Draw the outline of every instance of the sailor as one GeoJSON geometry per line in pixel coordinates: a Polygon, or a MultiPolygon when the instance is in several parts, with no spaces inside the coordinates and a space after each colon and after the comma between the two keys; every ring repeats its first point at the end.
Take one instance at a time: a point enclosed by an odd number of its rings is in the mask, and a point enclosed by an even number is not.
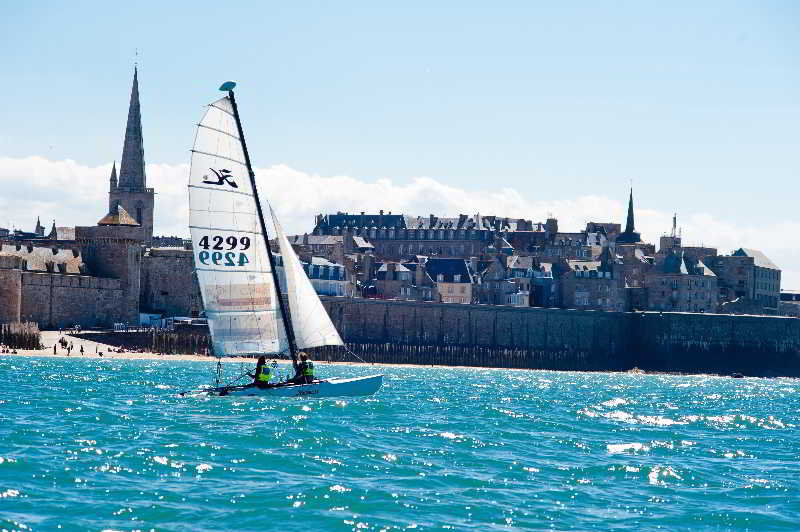
{"type": "Polygon", "coordinates": [[[262,355],[258,359],[255,371],[255,374],[247,374],[254,379],[253,385],[257,387],[266,387],[270,385],[271,377],[272,377],[270,368],[266,363],[266,357],[262,355]]]}
{"type": "Polygon", "coordinates": [[[299,377],[299,382],[309,384],[314,381],[314,365],[306,352],[300,351],[300,357],[301,363],[299,363],[296,377],[299,377]]]}

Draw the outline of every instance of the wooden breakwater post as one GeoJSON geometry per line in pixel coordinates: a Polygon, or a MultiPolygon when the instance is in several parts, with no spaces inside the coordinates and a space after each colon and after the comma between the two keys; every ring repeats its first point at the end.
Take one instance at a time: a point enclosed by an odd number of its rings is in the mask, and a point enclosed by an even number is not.
{"type": "Polygon", "coordinates": [[[167,331],[153,330],[150,348],[154,352],[162,354],[186,354],[207,355],[212,353],[211,339],[209,334],[189,334],[167,331]]]}
{"type": "Polygon", "coordinates": [[[349,342],[345,344],[346,349],[336,346],[326,346],[313,349],[313,357],[319,361],[338,362],[357,362],[395,364],[483,367],[520,369],[589,370],[597,370],[589,359],[588,353],[558,352],[520,348],[490,347],[484,346],[398,344],[390,343],[349,342]]]}
{"type": "Polygon", "coordinates": [[[12,322],[8,323],[0,324],[0,344],[14,349],[41,349],[41,340],[40,331],[37,323],[29,322],[12,322]]]}

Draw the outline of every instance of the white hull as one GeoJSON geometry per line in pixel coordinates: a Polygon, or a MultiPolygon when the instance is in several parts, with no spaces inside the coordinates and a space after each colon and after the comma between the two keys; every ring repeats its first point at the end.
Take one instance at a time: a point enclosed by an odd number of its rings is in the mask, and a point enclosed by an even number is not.
{"type": "Polygon", "coordinates": [[[262,388],[247,386],[225,387],[208,391],[213,395],[229,396],[297,397],[347,397],[372,395],[378,391],[382,385],[383,375],[373,375],[371,376],[343,379],[327,379],[314,382],[310,384],[303,384],[262,388]]]}

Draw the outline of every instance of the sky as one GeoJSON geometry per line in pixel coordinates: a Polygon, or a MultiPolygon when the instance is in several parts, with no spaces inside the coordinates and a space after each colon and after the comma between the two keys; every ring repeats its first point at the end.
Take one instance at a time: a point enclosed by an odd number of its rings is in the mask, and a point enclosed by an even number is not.
{"type": "Polygon", "coordinates": [[[0,225],[31,230],[37,215],[48,225],[91,225],[104,215],[110,165],[120,158],[134,61],[138,62],[148,184],[156,188],[156,233],[187,235],[186,178],[194,127],[222,81],[234,78],[250,152],[262,187],[267,191],[290,232],[310,231],[318,212],[390,210],[422,215],[493,214],[540,220],[554,214],[564,230],[579,231],[587,220],[623,222],[629,185],[634,185],[638,229],[652,242],[669,229],[675,211],[686,243],[712,245],[726,253],[741,246],[761,249],[783,269],[784,288],[800,289],[800,2],[571,2],[438,2],[397,3],[147,2],[3,2],[0,11],[0,225]]]}

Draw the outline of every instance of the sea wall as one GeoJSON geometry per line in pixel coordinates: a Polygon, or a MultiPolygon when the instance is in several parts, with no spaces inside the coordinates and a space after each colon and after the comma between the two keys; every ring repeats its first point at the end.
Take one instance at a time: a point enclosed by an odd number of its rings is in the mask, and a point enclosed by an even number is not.
{"type": "Polygon", "coordinates": [[[596,370],[620,370],[631,366],[626,320],[616,313],[479,305],[442,304],[329,297],[322,299],[338,330],[354,352],[376,362],[393,362],[533,368],[596,370]]]}
{"type": "MultiPolygon", "coordinates": [[[[597,370],[623,370],[635,367],[657,371],[727,373],[738,372],[751,375],[781,375],[800,376],[800,319],[762,316],[740,316],[682,313],[630,313],[427,303],[326,297],[322,301],[351,351],[369,361],[396,363],[464,365],[525,368],[597,370]]],[[[320,354],[325,358],[340,359],[339,351],[324,348],[320,354]]]]}
{"type": "Polygon", "coordinates": [[[800,319],[783,317],[677,313],[637,313],[628,315],[631,334],[635,339],[634,364],[643,369],[665,371],[726,373],[737,372],[750,375],[771,376],[775,375],[800,376],[800,319]]]}

